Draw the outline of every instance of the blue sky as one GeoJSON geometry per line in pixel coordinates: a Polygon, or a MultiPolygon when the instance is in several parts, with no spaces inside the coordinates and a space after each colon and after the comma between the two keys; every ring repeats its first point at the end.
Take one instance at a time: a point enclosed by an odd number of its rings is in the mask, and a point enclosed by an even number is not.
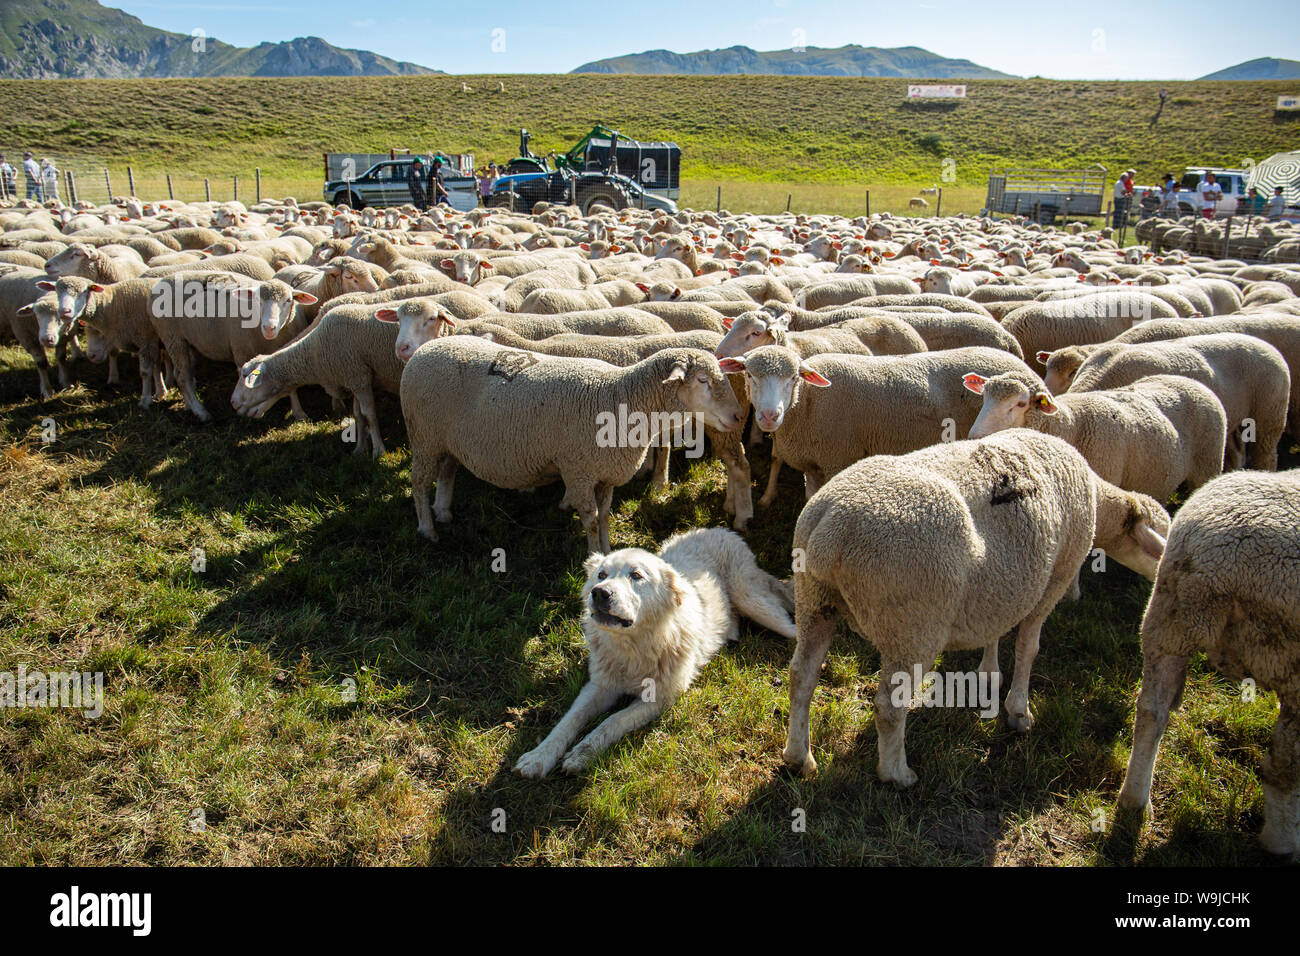
{"type": "Polygon", "coordinates": [[[980,3],[969,0],[938,0],[861,3],[829,0],[664,0],[635,4],[622,2],[569,4],[545,0],[363,3],[358,0],[144,0],[108,1],[154,26],[187,34],[200,27],[209,36],[243,46],[313,34],[339,46],[364,49],[454,73],[564,73],[589,60],[658,48],[684,52],[742,44],[763,50],[791,48],[799,37],[805,46],[835,47],[848,43],[883,47],[916,46],[1018,75],[1073,79],[1191,79],[1242,61],[1266,55],[1300,60],[1300,4],[1293,0],[1255,0],[1247,5],[1170,0],[1145,3],[1097,0],[1087,3],[1022,2],[980,3]]]}

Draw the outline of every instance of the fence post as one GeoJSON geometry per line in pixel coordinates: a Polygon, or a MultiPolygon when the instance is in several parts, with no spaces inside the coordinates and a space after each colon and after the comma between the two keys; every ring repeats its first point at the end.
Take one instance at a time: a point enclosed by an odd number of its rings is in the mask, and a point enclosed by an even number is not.
{"type": "Polygon", "coordinates": [[[261,203],[261,183],[260,168],[255,168],[255,194],[256,202],[261,203]]]}
{"type": "Polygon", "coordinates": [[[1063,227],[1068,226],[1068,214],[1070,201],[1071,197],[1067,195],[1064,202],[1062,217],[1062,221],[1063,227]]]}
{"type": "Polygon", "coordinates": [[[210,184],[209,179],[205,178],[204,181],[205,201],[209,202],[211,201],[210,188],[210,184]]]}
{"type": "Polygon", "coordinates": [[[788,193],[787,196],[786,212],[788,213],[790,211],[792,194],[788,193]]]}
{"type": "Polygon", "coordinates": [[[104,174],[108,198],[111,203],[113,197],[113,193],[108,169],[105,167],[104,174]]]}
{"type": "Polygon", "coordinates": [[[236,174],[233,178],[233,199],[237,201],[238,199],[238,177],[236,174]]]}
{"type": "Polygon", "coordinates": [[[942,200],[942,196],[943,192],[942,187],[938,187],[935,216],[937,217],[941,216],[942,200]]]}
{"type": "Polygon", "coordinates": [[[717,202],[716,211],[720,213],[721,201],[721,187],[720,184],[717,188],[717,202]]]}
{"type": "Polygon", "coordinates": [[[1036,224],[1041,224],[1041,200],[1036,200],[1035,205],[1035,213],[1034,220],[1036,224]]]}
{"type": "Polygon", "coordinates": [[[1229,244],[1232,226],[1234,217],[1230,216],[1227,223],[1225,224],[1224,245],[1224,249],[1223,258],[1227,260],[1228,256],[1229,244]]]}
{"type": "Polygon", "coordinates": [[[127,169],[129,195],[135,198],[135,192],[133,171],[132,167],[128,166],[127,169]]]}
{"type": "Polygon", "coordinates": [[[1020,202],[1022,197],[1020,195],[1016,195],[1015,204],[1014,208],[1013,215],[1018,217],[1019,215],[1020,202]]]}
{"type": "Polygon", "coordinates": [[[865,215],[869,220],[870,214],[870,191],[868,188],[865,192],[865,215]]]}
{"type": "Polygon", "coordinates": [[[166,180],[169,200],[175,199],[174,198],[172,179],[170,173],[166,173],[166,180]]]}
{"type": "Polygon", "coordinates": [[[74,195],[72,175],[71,170],[66,170],[64,176],[68,204],[75,204],[76,200],[74,195]]]}

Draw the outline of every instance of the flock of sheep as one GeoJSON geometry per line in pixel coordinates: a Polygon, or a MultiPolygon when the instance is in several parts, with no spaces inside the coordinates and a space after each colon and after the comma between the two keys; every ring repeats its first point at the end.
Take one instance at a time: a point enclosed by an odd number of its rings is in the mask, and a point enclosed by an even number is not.
{"type": "Polygon", "coordinates": [[[875,703],[880,778],[905,787],[916,780],[903,751],[906,709],[891,698],[888,674],[926,668],[947,648],[983,648],[982,673],[998,675],[998,639],[1015,630],[1015,668],[1004,706],[1013,729],[1030,730],[1029,679],[1042,625],[1060,599],[1078,595],[1080,566],[1096,550],[1156,582],[1142,626],[1144,669],[1122,806],[1147,807],[1158,741],[1182,691],[1189,655],[1202,650],[1223,674],[1275,691],[1282,707],[1263,774],[1266,799],[1265,847],[1289,855],[1300,846],[1300,471],[1276,472],[1279,443],[1300,434],[1300,268],[1118,247],[1108,230],[1053,229],[1018,220],[660,213],[538,206],[532,213],[336,209],[322,203],[142,203],[134,199],[98,207],[18,202],[0,210],[0,320],[34,359],[41,398],[53,395],[46,348],[53,348],[61,387],[79,356],[108,363],[115,383],[121,354],[137,356],[143,408],[176,387],[195,418],[209,420],[195,385],[195,356],[237,367],[231,403],[240,414],[260,417],[285,396],[300,419],[297,389],[320,385],[356,423],[358,454],[383,454],[375,391],[399,395],[412,450],[412,490],[420,532],[436,541],[435,523],[450,521],[454,478],[460,466],[497,488],[521,490],[560,480],[594,553],[610,551],[609,517],[614,490],[650,470],[656,489],[667,484],[670,447],[698,423],[727,470],[726,510],[742,533],[755,514],[746,444],[772,437],[772,465],[759,507],[773,503],[782,467],[803,472],[807,502],[792,534],[795,647],[786,762],[813,770],[808,707],[838,618],[881,650],[882,676],[875,703]],[[651,426],[604,441],[596,422],[613,413],[651,426]],[[1178,490],[1189,496],[1172,522],[1165,506],[1178,490]]]}

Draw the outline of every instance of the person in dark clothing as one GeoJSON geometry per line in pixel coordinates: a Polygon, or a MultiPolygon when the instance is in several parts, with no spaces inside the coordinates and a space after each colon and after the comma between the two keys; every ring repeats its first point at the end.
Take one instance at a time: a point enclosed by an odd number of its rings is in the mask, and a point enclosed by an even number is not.
{"type": "Polygon", "coordinates": [[[441,180],[446,171],[441,157],[435,157],[433,161],[433,167],[429,175],[429,199],[432,204],[442,203],[450,205],[449,197],[441,180]]]}
{"type": "Polygon", "coordinates": [[[408,168],[407,183],[411,198],[416,208],[423,212],[429,208],[429,201],[425,186],[426,180],[422,157],[416,156],[408,168]]]}

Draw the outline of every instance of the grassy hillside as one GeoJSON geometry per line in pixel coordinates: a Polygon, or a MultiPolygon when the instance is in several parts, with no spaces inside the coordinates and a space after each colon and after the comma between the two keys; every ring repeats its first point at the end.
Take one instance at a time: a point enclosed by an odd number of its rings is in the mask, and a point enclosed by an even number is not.
{"type": "MultiPolygon", "coordinates": [[[[842,187],[893,184],[909,188],[943,181],[944,159],[950,159],[954,184],[980,196],[990,167],[1005,164],[1068,166],[1102,163],[1113,171],[1134,165],[1143,183],[1190,163],[1235,164],[1295,147],[1300,123],[1273,112],[1276,95],[1293,91],[1288,82],[1152,83],[983,80],[969,82],[967,101],[908,103],[903,80],[818,77],[649,77],[589,75],[464,77],[475,91],[463,94],[460,77],[22,81],[0,81],[0,148],[99,158],[118,168],[184,171],[223,180],[237,172],[245,183],[260,165],[270,194],[319,195],[323,151],[378,150],[412,145],[474,152],[482,160],[514,156],[519,126],[532,129],[537,150],[568,147],[597,120],[644,139],[676,139],[684,148],[684,177],[692,184],[705,181],[767,183],[768,200],[783,207],[788,183],[842,187]],[[1162,87],[1171,93],[1155,129],[1150,125],[1162,87]],[[497,79],[505,82],[506,94],[494,93],[497,79]]],[[[711,190],[697,189],[695,203],[712,202],[711,190]]],[[[855,187],[851,209],[862,199],[855,187]]]]}

